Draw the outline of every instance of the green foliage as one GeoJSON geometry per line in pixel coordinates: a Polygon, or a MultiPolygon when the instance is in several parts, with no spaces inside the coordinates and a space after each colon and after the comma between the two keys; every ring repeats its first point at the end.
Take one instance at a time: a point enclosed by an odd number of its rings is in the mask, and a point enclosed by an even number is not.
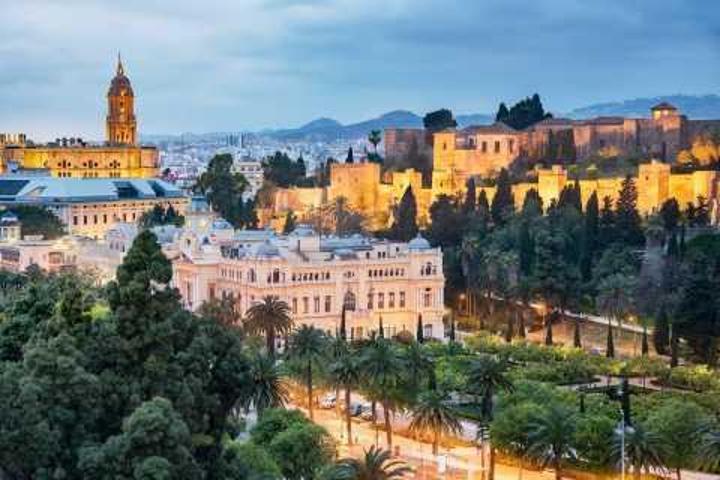
{"type": "Polygon", "coordinates": [[[207,169],[199,178],[195,188],[199,192],[205,195],[213,209],[218,212],[221,216],[236,228],[253,226],[258,222],[254,209],[254,204],[252,200],[244,201],[242,196],[248,185],[247,181],[242,174],[232,172],[233,159],[231,154],[218,154],[211,159],[207,169]]]}
{"type": "Polygon", "coordinates": [[[447,109],[441,109],[426,114],[423,119],[423,124],[426,130],[432,133],[438,132],[447,128],[455,128],[457,124],[451,111],[447,109]]]}
{"type": "Polygon", "coordinates": [[[152,209],[143,213],[138,220],[138,225],[142,228],[146,229],[158,226],[169,225],[182,226],[185,221],[185,217],[179,214],[171,204],[165,209],[162,205],[156,204],[152,209]]]}
{"type": "Polygon", "coordinates": [[[223,450],[222,457],[222,469],[217,478],[234,479],[260,480],[281,479],[282,475],[280,468],[272,456],[265,448],[261,447],[253,442],[248,442],[242,443],[233,441],[228,443],[223,450]]]}
{"type": "Polygon", "coordinates": [[[502,122],[515,129],[521,130],[538,122],[547,118],[552,118],[552,114],[545,112],[538,94],[536,92],[532,97],[528,97],[518,102],[509,109],[501,102],[496,117],[496,122],[502,122]]]}
{"type": "Polygon", "coordinates": [[[306,168],[304,160],[301,155],[296,161],[291,160],[287,154],[278,151],[273,155],[266,158],[262,163],[263,171],[265,180],[281,188],[287,188],[293,186],[312,186],[312,182],[310,178],[306,177],[306,168]]]}
{"type": "Polygon", "coordinates": [[[392,238],[401,241],[407,242],[414,238],[418,233],[417,218],[417,203],[411,186],[408,186],[402,197],[400,202],[395,211],[395,219],[390,232],[392,238]]]}
{"type": "Polygon", "coordinates": [[[279,466],[285,478],[298,480],[306,478],[312,478],[327,464],[335,457],[335,446],[334,442],[328,433],[323,427],[310,423],[296,424],[277,434],[270,443],[268,450],[279,466]]]}
{"type": "Polygon", "coordinates": [[[65,229],[60,219],[48,209],[44,207],[32,205],[16,205],[12,207],[12,211],[18,218],[21,223],[21,236],[43,235],[43,238],[52,240],[60,237],[65,234],[65,229]]]}

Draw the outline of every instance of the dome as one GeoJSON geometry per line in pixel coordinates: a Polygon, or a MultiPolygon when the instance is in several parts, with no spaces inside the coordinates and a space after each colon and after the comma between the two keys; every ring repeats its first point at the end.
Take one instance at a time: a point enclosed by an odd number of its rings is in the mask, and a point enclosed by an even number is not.
{"type": "Polygon", "coordinates": [[[124,68],[121,60],[119,57],[116,74],[114,78],[111,81],[110,87],[108,92],[108,96],[132,96],[134,95],[130,81],[124,73],[124,68]]]}
{"type": "Polygon", "coordinates": [[[256,247],[255,254],[256,257],[272,257],[279,256],[279,249],[268,240],[267,240],[256,247]]]}
{"type": "Polygon", "coordinates": [[[429,242],[418,233],[414,239],[409,242],[408,246],[410,250],[426,250],[431,248],[429,242]]]}

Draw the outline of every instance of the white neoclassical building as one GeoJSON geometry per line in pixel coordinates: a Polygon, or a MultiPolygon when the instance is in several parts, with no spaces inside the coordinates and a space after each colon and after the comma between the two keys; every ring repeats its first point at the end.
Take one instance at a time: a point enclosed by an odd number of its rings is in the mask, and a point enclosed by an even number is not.
{"type": "Polygon", "coordinates": [[[311,324],[331,334],[339,327],[342,304],[347,305],[346,325],[350,336],[355,339],[369,336],[377,328],[382,317],[385,336],[393,336],[405,330],[415,334],[418,320],[422,321],[425,337],[443,338],[443,294],[444,280],[441,249],[432,247],[420,236],[407,243],[373,239],[359,235],[347,237],[322,237],[306,226],[300,226],[288,236],[277,236],[269,231],[228,231],[224,234],[215,227],[210,234],[190,234],[203,229],[187,229],[174,258],[174,281],[188,308],[195,309],[206,300],[232,295],[242,312],[267,295],[274,295],[287,302],[297,324],[311,324]]]}

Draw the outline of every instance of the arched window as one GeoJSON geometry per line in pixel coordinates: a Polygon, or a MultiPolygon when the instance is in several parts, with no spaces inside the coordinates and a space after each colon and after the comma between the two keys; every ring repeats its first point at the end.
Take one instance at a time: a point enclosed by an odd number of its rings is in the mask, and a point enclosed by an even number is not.
{"type": "Polygon", "coordinates": [[[355,311],[356,307],[356,297],[351,291],[347,291],[345,295],[343,300],[346,310],[351,311],[355,311]]]}

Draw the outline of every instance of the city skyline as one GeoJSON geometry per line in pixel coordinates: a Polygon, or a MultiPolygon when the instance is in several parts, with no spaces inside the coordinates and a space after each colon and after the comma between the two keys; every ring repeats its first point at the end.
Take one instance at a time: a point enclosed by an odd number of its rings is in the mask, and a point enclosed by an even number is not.
{"type": "Polygon", "coordinates": [[[561,112],[592,103],[655,95],[717,93],[716,79],[720,70],[717,23],[720,8],[695,2],[696,9],[678,1],[640,2],[631,6],[609,1],[597,6],[568,2],[483,2],[483,6],[465,3],[408,2],[286,1],[242,2],[238,5],[175,3],[172,8],[132,1],[122,6],[80,1],[61,6],[40,1],[8,6],[8,14],[17,20],[0,34],[4,47],[0,52],[3,78],[0,82],[0,131],[26,131],[32,138],[45,139],[77,135],[93,139],[102,138],[101,118],[107,79],[114,66],[115,54],[120,50],[137,91],[141,132],[152,134],[294,127],[318,117],[332,117],[344,122],[363,120],[396,108],[422,112],[446,106],[460,113],[493,113],[499,101],[512,102],[538,91],[551,111],[561,112]],[[69,27],[83,17],[82,28],[69,27]]]}

